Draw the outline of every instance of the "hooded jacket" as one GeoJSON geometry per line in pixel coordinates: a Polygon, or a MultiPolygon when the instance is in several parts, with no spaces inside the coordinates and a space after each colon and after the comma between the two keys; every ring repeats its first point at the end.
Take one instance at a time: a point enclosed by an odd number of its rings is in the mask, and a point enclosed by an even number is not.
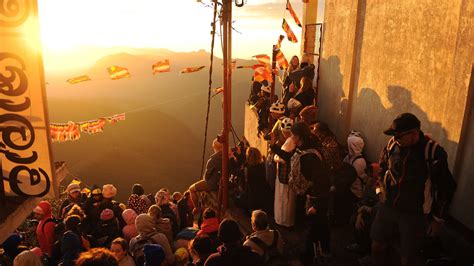
{"type": "Polygon", "coordinates": [[[130,244],[130,250],[132,251],[136,249],[135,245],[143,238],[150,239],[152,243],[159,244],[164,249],[166,260],[168,264],[173,264],[175,259],[170,246],[168,240],[164,234],[158,232],[155,228],[155,223],[153,219],[150,215],[146,214],[141,214],[137,216],[135,222],[136,228],[139,234],[139,235],[131,239],[130,244]]]}
{"type": "Polygon", "coordinates": [[[380,182],[385,200],[385,205],[390,206],[404,213],[422,213],[438,217],[443,219],[447,217],[449,205],[456,189],[456,184],[448,167],[447,154],[443,148],[426,136],[420,130],[420,135],[418,143],[410,147],[402,147],[392,138],[383,151],[380,161],[380,182]],[[429,147],[432,146],[431,153],[429,147]]]}
{"type": "Polygon", "coordinates": [[[52,252],[55,239],[54,233],[56,224],[52,220],[52,211],[50,203],[46,201],[41,201],[37,207],[41,208],[44,214],[43,218],[38,224],[36,231],[37,238],[41,249],[43,253],[47,253],[49,257],[52,256],[52,252]]]}
{"type": "Polygon", "coordinates": [[[125,240],[129,241],[134,237],[138,235],[138,232],[135,225],[135,220],[137,216],[137,213],[132,209],[127,209],[123,211],[122,216],[126,224],[123,228],[122,230],[123,234],[125,240]]]}
{"type": "Polygon", "coordinates": [[[364,146],[364,140],[357,136],[349,136],[347,140],[349,154],[344,158],[344,162],[352,165],[356,171],[358,176],[352,184],[350,188],[353,194],[360,199],[364,196],[364,186],[367,182],[367,176],[366,172],[367,166],[365,159],[363,158],[362,153],[364,146]]]}

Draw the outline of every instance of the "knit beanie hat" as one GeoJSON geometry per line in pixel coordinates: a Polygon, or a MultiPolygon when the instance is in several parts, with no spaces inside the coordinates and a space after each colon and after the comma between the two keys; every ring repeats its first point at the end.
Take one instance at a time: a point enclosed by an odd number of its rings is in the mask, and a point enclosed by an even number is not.
{"type": "Polygon", "coordinates": [[[218,232],[218,236],[220,240],[224,243],[232,243],[241,240],[242,236],[242,235],[239,228],[237,223],[235,220],[229,219],[228,218],[223,220],[220,224],[218,232]]]}
{"type": "Polygon", "coordinates": [[[109,220],[113,218],[114,218],[114,214],[112,210],[107,208],[103,210],[102,211],[100,214],[100,219],[104,221],[109,220]]]}
{"type": "Polygon", "coordinates": [[[43,214],[50,213],[51,211],[51,204],[47,201],[41,201],[33,210],[33,212],[39,214],[43,214]]]}
{"type": "Polygon", "coordinates": [[[161,265],[161,264],[165,259],[165,254],[163,248],[158,244],[145,244],[143,250],[145,259],[145,263],[144,265],[150,266],[161,265]]]}
{"type": "Polygon", "coordinates": [[[144,194],[144,189],[142,185],[140,184],[134,184],[132,187],[132,194],[136,194],[136,195],[140,196],[144,194]]]}
{"type": "Polygon", "coordinates": [[[68,185],[66,190],[68,195],[69,195],[74,192],[81,192],[81,189],[79,184],[75,183],[71,183],[68,185]]]}
{"type": "Polygon", "coordinates": [[[116,196],[117,192],[117,190],[114,185],[110,184],[107,184],[103,186],[102,193],[104,198],[112,198],[116,196]]]}

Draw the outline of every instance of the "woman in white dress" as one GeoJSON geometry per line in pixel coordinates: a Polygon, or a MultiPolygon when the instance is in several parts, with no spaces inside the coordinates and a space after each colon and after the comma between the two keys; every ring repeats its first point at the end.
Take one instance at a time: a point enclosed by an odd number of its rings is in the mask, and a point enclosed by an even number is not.
{"type": "MultiPolygon", "coordinates": [[[[290,162],[284,160],[277,155],[275,155],[274,160],[277,164],[277,177],[275,183],[274,215],[276,223],[281,226],[290,227],[294,226],[295,214],[296,195],[289,187],[288,182],[288,178],[290,171],[290,162]]],[[[285,140],[281,148],[284,151],[292,153],[296,147],[291,138],[291,128],[293,125],[293,120],[289,118],[284,118],[280,124],[282,134],[285,140]]]]}

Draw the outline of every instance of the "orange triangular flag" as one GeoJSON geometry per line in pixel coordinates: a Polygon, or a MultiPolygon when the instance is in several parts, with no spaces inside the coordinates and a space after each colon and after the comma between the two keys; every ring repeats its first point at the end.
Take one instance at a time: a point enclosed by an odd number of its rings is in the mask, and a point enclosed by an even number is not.
{"type": "Polygon", "coordinates": [[[269,56],[264,54],[261,54],[253,56],[254,57],[258,60],[256,61],[258,61],[263,64],[271,64],[271,60],[269,56]]]}
{"type": "Polygon", "coordinates": [[[300,27],[302,27],[302,25],[298,17],[291,4],[289,0],[287,0],[287,3],[286,8],[295,21],[296,24],[300,27]]]}
{"type": "Polygon", "coordinates": [[[80,76],[76,76],[78,77],[71,78],[65,81],[71,84],[76,84],[81,82],[90,81],[91,79],[86,75],[82,75],[80,76]]]}
{"type": "Polygon", "coordinates": [[[116,80],[124,78],[127,78],[131,77],[131,76],[127,68],[116,66],[110,66],[112,67],[107,68],[109,75],[112,80],[116,80]]]}
{"type": "Polygon", "coordinates": [[[287,35],[289,41],[290,41],[294,43],[298,42],[298,41],[295,35],[289,26],[285,19],[283,19],[282,26],[283,29],[287,35]]]}
{"type": "Polygon", "coordinates": [[[278,50],[277,55],[276,53],[276,58],[277,62],[281,69],[287,69],[289,65],[287,60],[281,50],[278,50]]]}
{"type": "Polygon", "coordinates": [[[155,74],[161,73],[170,72],[170,64],[168,59],[165,60],[156,62],[156,63],[152,65],[152,73],[155,74]]]}
{"type": "Polygon", "coordinates": [[[185,68],[182,70],[181,71],[182,75],[184,73],[189,73],[196,72],[204,68],[206,66],[201,66],[199,67],[189,67],[185,68]]]}

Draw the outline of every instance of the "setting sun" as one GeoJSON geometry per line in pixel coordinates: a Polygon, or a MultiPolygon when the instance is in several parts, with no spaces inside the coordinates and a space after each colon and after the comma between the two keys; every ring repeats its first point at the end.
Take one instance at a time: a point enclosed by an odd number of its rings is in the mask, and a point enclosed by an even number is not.
{"type": "MultiPolygon", "coordinates": [[[[56,58],[66,55],[77,54],[82,60],[73,62],[79,64],[85,64],[85,61],[96,60],[99,56],[94,54],[94,48],[128,47],[139,48],[164,48],[179,52],[185,51],[210,50],[210,35],[212,16],[212,8],[202,3],[190,0],[168,1],[160,1],[142,0],[138,1],[120,0],[82,1],[60,0],[39,0],[39,7],[40,24],[46,67],[54,67],[56,58]]],[[[285,13],[286,0],[275,1],[250,1],[242,8],[234,8],[234,19],[233,56],[237,58],[249,58],[256,54],[271,53],[271,47],[282,33],[281,26],[282,17],[285,13]]],[[[284,42],[282,49],[289,56],[293,54],[299,54],[300,44],[284,42]]],[[[295,1],[294,6],[298,13],[302,14],[302,4],[295,1]]],[[[219,57],[223,56],[218,41],[214,53],[219,57]]],[[[302,29],[294,25],[295,34],[300,37],[302,29]]]]}

